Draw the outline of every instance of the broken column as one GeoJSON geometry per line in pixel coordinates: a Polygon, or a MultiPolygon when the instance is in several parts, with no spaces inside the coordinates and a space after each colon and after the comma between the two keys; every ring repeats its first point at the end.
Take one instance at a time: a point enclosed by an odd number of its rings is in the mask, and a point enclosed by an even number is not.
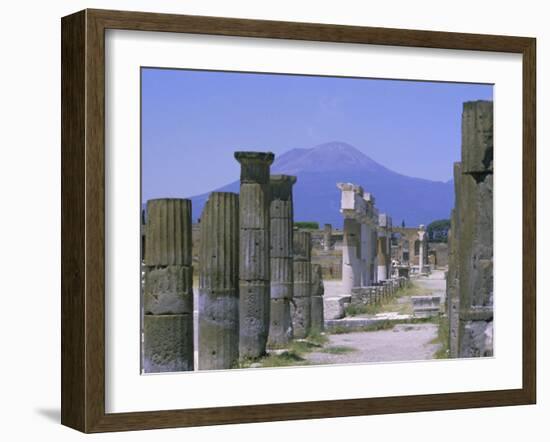
{"type": "Polygon", "coordinates": [[[225,192],[212,192],[202,212],[200,227],[199,262],[199,370],[227,369],[236,367],[239,355],[239,203],[237,194],[225,192]]]}
{"type": "Polygon", "coordinates": [[[421,224],[419,227],[418,235],[419,245],[419,259],[418,264],[419,268],[418,272],[423,274],[424,270],[425,262],[424,252],[425,248],[426,232],[424,227],[425,226],[421,224]]]}
{"type": "Polygon", "coordinates": [[[357,221],[351,218],[344,218],[343,234],[342,257],[342,292],[345,294],[350,294],[353,287],[361,286],[361,278],[362,274],[361,269],[361,263],[358,254],[360,249],[361,227],[357,221]]]}
{"type": "Polygon", "coordinates": [[[287,345],[292,337],[292,324],[290,310],[290,304],[293,297],[293,207],[292,188],[296,180],[296,176],[282,175],[271,175],[270,180],[271,195],[270,210],[270,252],[271,282],[270,295],[271,299],[270,314],[270,321],[268,347],[283,347],[287,345]]]}
{"type": "Polygon", "coordinates": [[[156,199],[147,201],[146,251],[145,256],[145,276],[143,300],[144,319],[143,324],[143,369],[145,373],[188,371],[194,369],[193,346],[193,308],[191,232],[191,201],[184,199],[156,199]]]}
{"type": "Polygon", "coordinates": [[[328,251],[332,249],[332,225],[330,224],[326,224],[325,223],[323,232],[324,244],[324,251],[328,251]]]}
{"type": "Polygon", "coordinates": [[[390,250],[391,228],[391,218],[386,214],[380,214],[378,218],[378,227],[377,250],[377,280],[382,281],[390,279],[390,250]]]}
{"type": "Polygon", "coordinates": [[[349,183],[338,183],[337,186],[341,191],[341,208],[340,210],[344,217],[343,232],[342,259],[342,290],[343,294],[351,294],[352,288],[361,286],[364,275],[364,268],[365,264],[362,258],[361,253],[362,229],[365,230],[361,225],[360,220],[366,211],[365,202],[363,198],[363,189],[359,186],[349,183]]]}
{"type": "Polygon", "coordinates": [[[312,264],[312,273],[311,296],[311,333],[317,333],[324,330],[324,301],[323,297],[324,293],[324,287],[322,275],[322,269],[320,264],[312,264]]]}
{"type": "Polygon", "coordinates": [[[291,305],[291,312],[293,332],[294,337],[299,339],[304,338],[309,334],[311,327],[311,297],[312,279],[311,256],[311,236],[309,232],[298,231],[294,233],[293,243],[294,253],[293,265],[294,281],[294,288],[293,299],[291,305]]]}
{"type": "Polygon", "coordinates": [[[269,248],[270,234],[270,226],[269,205],[270,201],[269,178],[270,166],[274,158],[274,154],[269,152],[235,152],[235,157],[241,166],[239,205],[240,241],[239,264],[239,290],[240,294],[239,311],[239,352],[241,358],[255,358],[262,356],[265,352],[269,329],[270,307],[270,252],[269,248]]]}
{"type": "Polygon", "coordinates": [[[462,154],[460,186],[458,199],[460,216],[458,253],[459,291],[459,338],[458,349],[459,357],[491,356],[493,352],[493,171],[493,103],[489,101],[464,102],[462,118],[462,154]]]}

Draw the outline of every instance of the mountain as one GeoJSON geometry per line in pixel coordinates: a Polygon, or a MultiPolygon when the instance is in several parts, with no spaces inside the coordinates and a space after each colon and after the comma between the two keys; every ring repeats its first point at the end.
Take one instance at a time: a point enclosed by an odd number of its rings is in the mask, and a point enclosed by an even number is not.
{"type": "MultiPolygon", "coordinates": [[[[293,149],[277,157],[271,167],[271,173],[297,175],[297,181],[294,187],[295,221],[316,221],[321,225],[329,223],[336,227],[342,227],[342,217],[339,212],[341,191],[335,185],[339,182],[348,182],[360,185],[368,192],[374,194],[377,206],[381,213],[388,213],[393,219],[394,225],[400,225],[403,219],[407,226],[427,225],[433,220],[448,218],[454,201],[453,181],[440,182],[405,176],[392,171],[376,162],[355,147],[342,142],[330,142],[308,149],[293,149]]],[[[209,194],[203,194],[192,198],[194,220],[198,218],[209,194]]],[[[216,190],[220,191],[239,192],[239,182],[236,181],[216,190]]]]}

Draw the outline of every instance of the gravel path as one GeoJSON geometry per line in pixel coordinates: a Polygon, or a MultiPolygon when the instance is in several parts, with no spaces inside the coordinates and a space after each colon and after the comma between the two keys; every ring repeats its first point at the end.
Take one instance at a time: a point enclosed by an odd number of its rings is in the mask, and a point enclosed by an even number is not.
{"type": "MultiPolygon", "coordinates": [[[[313,352],[306,355],[308,362],[312,364],[336,364],[377,362],[423,360],[432,359],[440,345],[430,343],[437,337],[438,329],[437,324],[427,323],[420,324],[400,324],[389,330],[335,334],[329,335],[329,341],[324,348],[341,347],[340,352],[331,353],[323,352],[313,352]]],[[[427,277],[415,279],[415,284],[421,287],[429,289],[432,294],[442,296],[442,303],[445,292],[445,273],[440,270],[435,270],[427,277]]],[[[340,291],[341,281],[326,281],[325,286],[325,294],[335,295],[340,291]]],[[[397,302],[411,302],[407,296],[397,302]]]]}
{"type": "Polygon", "coordinates": [[[312,364],[337,364],[373,362],[403,361],[432,359],[434,354],[439,349],[439,344],[429,344],[437,335],[437,325],[429,323],[421,324],[400,324],[389,330],[366,332],[358,332],[329,335],[330,342],[324,347],[350,347],[356,350],[338,354],[334,354],[319,352],[308,353],[305,358],[312,364]]]}

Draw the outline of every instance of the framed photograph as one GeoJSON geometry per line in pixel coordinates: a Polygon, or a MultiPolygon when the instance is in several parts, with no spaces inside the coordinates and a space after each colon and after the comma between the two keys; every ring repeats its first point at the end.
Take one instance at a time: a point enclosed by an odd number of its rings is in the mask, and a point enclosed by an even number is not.
{"type": "Polygon", "coordinates": [[[62,20],[62,423],[85,433],[530,404],[536,402],[536,117],[536,43],[534,38],[84,9],[62,20]]]}

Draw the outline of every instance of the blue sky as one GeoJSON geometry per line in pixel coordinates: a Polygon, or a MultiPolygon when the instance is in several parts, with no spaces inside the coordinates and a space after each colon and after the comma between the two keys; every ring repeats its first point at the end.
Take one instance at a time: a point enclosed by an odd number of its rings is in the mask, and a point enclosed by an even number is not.
{"type": "Polygon", "coordinates": [[[216,72],[167,69],[142,68],[142,200],[163,197],[187,197],[213,190],[238,178],[239,168],[233,157],[234,150],[252,150],[271,151],[278,155],[296,147],[307,148],[331,141],[341,141],[351,144],[379,163],[401,174],[446,182],[452,178],[452,163],[459,160],[462,103],[469,100],[493,99],[493,87],[489,85],[286,75],[216,72]]]}

